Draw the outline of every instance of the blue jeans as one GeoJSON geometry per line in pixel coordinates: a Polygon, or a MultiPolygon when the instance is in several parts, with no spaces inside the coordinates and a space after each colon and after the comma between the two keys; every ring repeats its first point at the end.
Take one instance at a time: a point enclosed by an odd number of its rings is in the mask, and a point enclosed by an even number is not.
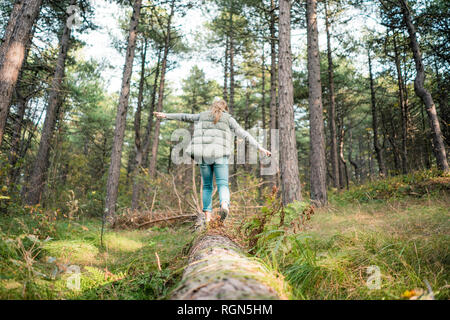
{"type": "Polygon", "coordinates": [[[230,202],[230,193],[228,183],[228,175],[229,171],[228,164],[228,157],[223,157],[212,163],[203,161],[200,165],[200,170],[202,178],[203,184],[203,188],[202,192],[203,196],[203,211],[212,212],[212,205],[213,183],[213,173],[216,179],[216,184],[218,189],[220,204],[226,203],[229,204],[230,202]]]}

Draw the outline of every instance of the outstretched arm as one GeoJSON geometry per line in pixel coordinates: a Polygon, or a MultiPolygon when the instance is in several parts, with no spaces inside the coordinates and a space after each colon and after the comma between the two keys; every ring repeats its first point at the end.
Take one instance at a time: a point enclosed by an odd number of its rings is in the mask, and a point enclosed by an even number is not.
{"type": "Polygon", "coordinates": [[[268,156],[271,156],[271,152],[262,147],[262,145],[258,143],[254,137],[248,132],[243,129],[237,122],[234,118],[230,118],[230,128],[236,135],[237,136],[248,141],[250,145],[254,146],[255,147],[262,152],[268,156]]]}
{"type": "Polygon", "coordinates": [[[162,119],[175,120],[187,122],[194,122],[199,120],[200,115],[198,114],[175,113],[169,114],[171,113],[166,113],[154,112],[154,114],[158,119],[162,119]]]}

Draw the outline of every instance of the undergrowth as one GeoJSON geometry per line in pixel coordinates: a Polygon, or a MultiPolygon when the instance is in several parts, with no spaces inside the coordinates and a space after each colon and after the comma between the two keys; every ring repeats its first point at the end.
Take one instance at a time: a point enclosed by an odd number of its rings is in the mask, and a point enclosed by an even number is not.
{"type": "Polygon", "coordinates": [[[0,216],[0,299],[165,299],[180,279],[184,258],[181,250],[193,238],[187,227],[165,228],[154,227],[148,230],[108,232],[104,235],[104,247],[100,242],[101,223],[97,219],[71,220],[67,218],[59,218],[53,221],[54,229],[48,231],[51,236],[44,236],[41,227],[46,223],[26,215],[19,216],[0,216]],[[79,288],[77,282],[79,278],[79,288]]]}
{"type": "Polygon", "coordinates": [[[450,260],[449,247],[450,241],[450,202],[448,178],[439,176],[437,172],[429,171],[372,182],[367,185],[355,187],[345,192],[331,194],[329,206],[316,210],[307,202],[298,202],[281,209],[274,209],[273,198],[269,197],[260,215],[248,219],[245,226],[248,234],[253,235],[249,240],[249,248],[276,270],[282,273],[291,286],[296,299],[450,299],[450,276],[448,271],[450,260]],[[256,237],[253,230],[258,230],[256,237]]]}

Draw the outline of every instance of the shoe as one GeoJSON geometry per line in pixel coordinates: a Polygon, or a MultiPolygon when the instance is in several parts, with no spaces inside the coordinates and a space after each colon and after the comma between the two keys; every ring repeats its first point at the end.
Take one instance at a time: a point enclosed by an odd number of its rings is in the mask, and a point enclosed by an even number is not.
{"type": "Polygon", "coordinates": [[[223,221],[226,219],[229,213],[229,207],[228,203],[223,203],[219,212],[220,216],[220,220],[223,221]]]}

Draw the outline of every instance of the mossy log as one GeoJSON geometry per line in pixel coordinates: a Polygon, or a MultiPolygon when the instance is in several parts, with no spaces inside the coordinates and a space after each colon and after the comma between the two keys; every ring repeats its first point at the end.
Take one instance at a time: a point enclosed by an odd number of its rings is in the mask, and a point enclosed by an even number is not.
{"type": "Polygon", "coordinates": [[[181,283],[172,295],[172,299],[177,300],[253,300],[257,299],[266,300],[272,300],[285,299],[284,288],[284,280],[272,273],[258,260],[249,256],[234,242],[224,235],[201,235],[194,243],[190,250],[188,264],[184,271],[181,283]]]}

